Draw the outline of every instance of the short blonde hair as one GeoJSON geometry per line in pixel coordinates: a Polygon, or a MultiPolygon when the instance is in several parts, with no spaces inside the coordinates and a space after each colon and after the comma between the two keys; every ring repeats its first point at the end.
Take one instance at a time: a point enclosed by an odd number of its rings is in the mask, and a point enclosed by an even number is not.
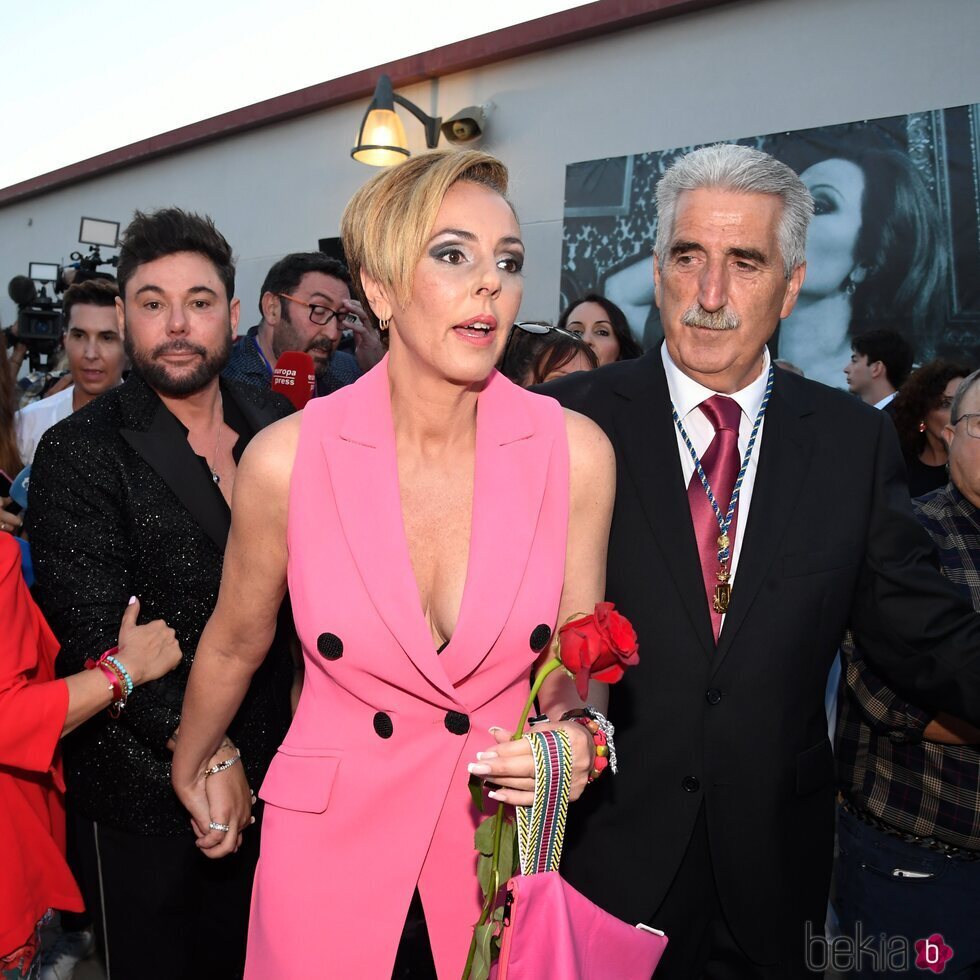
{"type": "Polygon", "coordinates": [[[465,181],[484,185],[507,199],[508,173],[504,164],[491,155],[475,150],[446,150],[419,155],[378,173],[356,192],[342,215],[340,231],[354,287],[366,308],[371,309],[363,293],[360,273],[365,272],[393,294],[403,305],[410,299],[415,271],[447,191],[457,182],[465,181]]]}

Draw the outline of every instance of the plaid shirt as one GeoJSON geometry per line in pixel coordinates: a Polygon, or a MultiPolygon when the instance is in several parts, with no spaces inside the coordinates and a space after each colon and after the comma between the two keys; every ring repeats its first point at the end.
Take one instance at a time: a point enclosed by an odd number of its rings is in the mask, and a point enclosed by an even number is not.
{"type": "MultiPolygon", "coordinates": [[[[933,715],[907,702],[885,682],[863,658],[849,633],[842,647],[843,671],[836,739],[838,775],[841,788],[852,804],[895,828],[922,837],[933,837],[947,844],[980,851],[980,746],[949,745],[922,740],[922,734],[933,715]]],[[[980,512],[951,483],[912,502],[916,516],[933,539],[939,553],[942,573],[980,610],[980,512]]]]}
{"type": "MultiPolygon", "coordinates": [[[[259,348],[256,337],[258,329],[256,324],[235,341],[229,361],[221,374],[226,378],[259,387],[267,388],[271,385],[272,369],[259,348]]],[[[341,350],[335,350],[331,356],[324,374],[317,378],[316,396],[326,395],[356,381],[361,372],[354,355],[341,350]]]]}

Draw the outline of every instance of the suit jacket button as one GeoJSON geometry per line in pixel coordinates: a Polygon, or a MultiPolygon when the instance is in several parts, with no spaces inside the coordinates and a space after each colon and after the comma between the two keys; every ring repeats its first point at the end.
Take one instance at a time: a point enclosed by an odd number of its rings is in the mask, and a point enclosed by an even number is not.
{"type": "Polygon", "coordinates": [[[343,643],[341,639],[334,634],[327,632],[320,634],[317,640],[317,648],[320,654],[326,659],[332,661],[336,660],[342,657],[343,653],[343,643]]]}
{"type": "Polygon", "coordinates": [[[443,722],[448,731],[456,735],[465,735],[468,733],[470,726],[469,718],[465,713],[454,711],[448,711],[443,722]]]}
{"type": "Polygon", "coordinates": [[[682,788],[689,793],[696,793],[700,788],[700,782],[698,778],[694,776],[686,776],[682,781],[682,788]]]}
{"type": "Polygon", "coordinates": [[[379,711],[374,715],[373,722],[374,729],[379,737],[383,739],[391,738],[393,732],[393,726],[392,721],[389,715],[383,711],[379,711]]]}
{"type": "Polygon", "coordinates": [[[532,651],[539,653],[548,645],[552,637],[552,632],[549,626],[545,624],[541,624],[536,626],[530,635],[529,644],[532,651]]]}
{"type": "Polygon", "coordinates": [[[717,705],[722,699],[722,693],[720,690],[712,688],[706,692],[706,699],[709,705],[717,705]]]}

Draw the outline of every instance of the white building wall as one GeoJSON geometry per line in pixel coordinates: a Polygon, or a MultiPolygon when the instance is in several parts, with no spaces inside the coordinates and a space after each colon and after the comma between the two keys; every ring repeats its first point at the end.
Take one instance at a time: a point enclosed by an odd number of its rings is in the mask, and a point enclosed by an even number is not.
{"type": "MultiPolygon", "coordinates": [[[[523,317],[557,316],[565,164],[572,162],[709,141],[886,116],[980,101],[980,2],[971,0],[744,0],[733,4],[462,73],[399,90],[426,110],[448,116],[466,104],[495,103],[483,148],[500,156],[512,170],[512,192],[528,248],[523,317]]],[[[315,249],[318,238],[335,235],[345,202],[372,171],[348,156],[367,101],[338,107],[161,158],[0,209],[0,281],[27,270],[28,261],[68,261],[81,215],[127,221],[133,210],[174,204],[211,214],[239,257],[238,293],[243,303],[243,326],[257,321],[258,288],[270,264],[287,251],[315,249]]],[[[406,129],[413,151],[423,149],[421,127],[406,117],[406,129]]],[[[4,293],[0,298],[0,321],[8,324],[16,311],[4,293]]]]}

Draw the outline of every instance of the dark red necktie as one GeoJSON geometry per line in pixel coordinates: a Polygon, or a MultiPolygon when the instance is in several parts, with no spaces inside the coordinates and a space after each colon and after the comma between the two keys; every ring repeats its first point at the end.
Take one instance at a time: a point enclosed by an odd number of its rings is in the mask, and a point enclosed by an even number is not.
{"type": "MultiPolygon", "coordinates": [[[[725,396],[714,395],[700,404],[699,408],[715,429],[715,435],[701,460],[702,467],[723,518],[727,513],[741,461],[738,446],[738,436],[741,410],[737,402],[725,396]]],[[[721,614],[715,611],[713,601],[718,580],[718,540],[720,533],[718,522],[696,470],[688,486],[688,498],[697,541],[705,590],[714,636],[717,643],[721,625],[721,614]]],[[[737,511],[728,529],[730,557],[734,552],[737,511]]],[[[728,565],[731,569],[731,556],[728,565]]]]}

